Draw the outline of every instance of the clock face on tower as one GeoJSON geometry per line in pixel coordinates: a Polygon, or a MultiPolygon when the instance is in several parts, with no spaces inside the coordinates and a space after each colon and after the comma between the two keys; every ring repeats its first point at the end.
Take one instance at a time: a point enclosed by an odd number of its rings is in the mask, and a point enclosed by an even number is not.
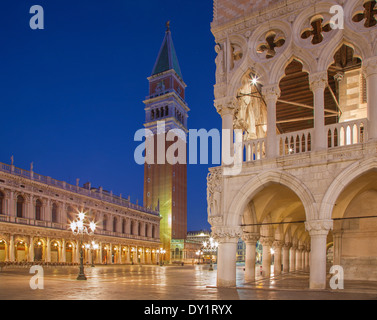
{"type": "Polygon", "coordinates": [[[161,93],[165,91],[165,85],[164,81],[162,81],[158,83],[156,87],[155,93],[161,93]]]}

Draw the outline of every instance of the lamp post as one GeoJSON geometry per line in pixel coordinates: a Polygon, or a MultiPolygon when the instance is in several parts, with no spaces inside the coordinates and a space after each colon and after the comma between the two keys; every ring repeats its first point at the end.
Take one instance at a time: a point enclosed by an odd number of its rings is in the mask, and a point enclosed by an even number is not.
{"type": "Polygon", "coordinates": [[[87,236],[93,235],[96,229],[96,224],[93,222],[88,222],[85,213],[81,212],[78,215],[78,219],[74,220],[76,221],[71,222],[70,226],[71,230],[75,236],[78,236],[80,240],[80,262],[79,273],[77,279],[78,280],[87,280],[87,279],[84,273],[83,258],[83,240],[85,235],[89,235],[87,236]]]}
{"type": "Polygon", "coordinates": [[[94,250],[98,250],[100,245],[96,244],[93,240],[90,246],[90,244],[86,244],[86,249],[91,250],[91,257],[92,255],[91,262],[91,266],[92,268],[95,267],[94,262],[94,250]]]}
{"type": "Polygon", "coordinates": [[[203,242],[203,251],[209,253],[210,253],[210,264],[209,271],[213,271],[214,270],[213,268],[212,255],[216,254],[217,252],[218,247],[218,243],[213,240],[215,239],[211,238],[210,237],[209,242],[203,242]]]}
{"type": "Polygon", "coordinates": [[[202,258],[200,258],[203,253],[202,250],[198,250],[196,253],[196,254],[198,257],[198,263],[200,266],[200,259],[202,258]]]}
{"type": "Polygon", "coordinates": [[[166,249],[165,251],[162,247],[161,249],[156,251],[160,256],[160,266],[163,266],[163,256],[166,252],[166,249]]]}

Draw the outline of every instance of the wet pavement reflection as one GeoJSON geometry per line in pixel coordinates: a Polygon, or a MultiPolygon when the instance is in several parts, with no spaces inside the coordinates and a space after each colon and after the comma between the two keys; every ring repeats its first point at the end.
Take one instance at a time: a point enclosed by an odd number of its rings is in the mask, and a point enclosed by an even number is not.
{"type": "Polygon", "coordinates": [[[316,299],[332,299],[336,300],[351,299],[377,299],[377,290],[372,285],[367,292],[349,292],[335,293],[330,291],[314,292],[307,290],[308,274],[289,275],[270,280],[257,279],[255,283],[250,284],[244,282],[244,271],[242,267],[237,267],[237,288],[225,289],[216,288],[216,271],[209,271],[209,266],[204,265],[186,266],[109,266],[85,267],[85,273],[88,281],[77,281],[78,267],[44,267],[44,290],[32,290],[29,283],[34,274],[29,274],[29,269],[4,269],[0,274],[0,300],[11,300],[259,300],[276,299],[293,300],[316,299]]]}

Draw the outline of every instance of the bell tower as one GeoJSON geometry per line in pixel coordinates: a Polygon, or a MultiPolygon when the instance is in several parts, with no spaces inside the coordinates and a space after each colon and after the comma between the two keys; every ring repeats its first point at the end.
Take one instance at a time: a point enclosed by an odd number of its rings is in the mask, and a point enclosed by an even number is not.
{"type": "MultiPolygon", "coordinates": [[[[148,79],[149,83],[149,95],[144,102],[146,114],[145,128],[153,132],[153,151],[149,149],[147,144],[146,152],[154,153],[154,164],[145,164],[144,181],[144,206],[154,209],[158,208],[162,217],[160,228],[160,234],[162,246],[166,251],[165,260],[179,259],[171,247],[172,240],[185,240],[187,235],[187,162],[174,164],[169,163],[166,158],[167,151],[174,142],[166,141],[167,134],[170,130],[179,129],[187,135],[187,122],[189,109],[185,100],[185,93],[186,85],[183,80],[179,63],[173,43],[169,21],[166,26],[166,33],[151,75],[148,79]],[[163,148],[165,161],[161,164],[160,149],[163,148]],[[166,142],[162,145],[157,142],[162,139],[166,142]],[[163,124],[163,130],[161,130],[161,124],[163,124]]],[[[186,137],[182,137],[184,141],[186,137]]]]}

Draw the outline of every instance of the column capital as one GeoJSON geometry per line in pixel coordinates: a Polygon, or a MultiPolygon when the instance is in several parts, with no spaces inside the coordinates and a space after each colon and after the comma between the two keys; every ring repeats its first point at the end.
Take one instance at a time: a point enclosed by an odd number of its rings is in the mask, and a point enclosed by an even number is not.
{"type": "Polygon", "coordinates": [[[276,103],[281,94],[281,90],[280,89],[279,84],[276,84],[272,85],[264,86],[262,89],[262,94],[267,104],[270,102],[274,102],[276,103]]]}
{"type": "Polygon", "coordinates": [[[289,243],[284,243],[283,247],[284,249],[288,249],[288,250],[292,247],[292,243],[288,242],[289,243]]]}
{"type": "Polygon", "coordinates": [[[274,239],[270,237],[261,237],[259,240],[259,241],[262,245],[263,246],[270,246],[270,248],[273,244],[274,243],[274,239]]]}
{"type": "Polygon", "coordinates": [[[372,57],[374,58],[365,59],[367,60],[363,61],[362,67],[362,71],[365,77],[367,78],[372,75],[376,75],[377,73],[377,57],[372,57]]]}
{"type": "Polygon", "coordinates": [[[283,248],[284,244],[284,241],[277,241],[277,240],[273,242],[273,247],[279,249],[283,248]]]}
{"type": "Polygon", "coordinates": [[[224,97],[226,98],[216,99],[214,102],[215,107],[218,113],[222,116],[229,114],[234,114],[238,107],[238,101],[236,97],[224,97]]]}
{"type": "Polygon", "coordinates": [[[305,222],[305,226],[307,231],[309,232],[310,236],[327,236],[329,232],[329,231],[333,229],[333,221],[331,220],[311,220],[313,221],[309,221],[305,222]]]}
{"type": "Polygon", "coordinates": [[[327,71],[324,71],[315,73],[309,75],[309,81],[310,87],[313,92],[317,90],[317,89],[321,89],[324,90],[328,84],[328,73],[327,71]]]}
{"type": "Polygon", "coordinates": [[[258,241],[260,237],[261,236],[257,233],[245,233],[242,235],[242,239],[245,243],[254,244],[252,243],[256,244],[258,241]]]}
{"type": "Polygon", "coordinates": [[[241,238],[242,234],[242,228],[240,227],[216,227],[212,228],[212,235],[215,240],[221,244],[222,243],[237,243],[240,238],[241,238]]]}

